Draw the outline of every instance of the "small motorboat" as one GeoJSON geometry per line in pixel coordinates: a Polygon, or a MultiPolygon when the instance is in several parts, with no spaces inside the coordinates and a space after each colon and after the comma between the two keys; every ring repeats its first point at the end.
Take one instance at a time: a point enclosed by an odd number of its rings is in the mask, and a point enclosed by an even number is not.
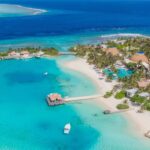
{"type": "Polygon", "coordinates": [[[71,129],[71,124],[69,123],[65,125],[64,130],[64,134],[69,134],[71,129]]]}
{"type": "Polygon", "coordinates": [[[47,76],[48,74],[48,72],[45,72],[44,75],[47,76]]]}

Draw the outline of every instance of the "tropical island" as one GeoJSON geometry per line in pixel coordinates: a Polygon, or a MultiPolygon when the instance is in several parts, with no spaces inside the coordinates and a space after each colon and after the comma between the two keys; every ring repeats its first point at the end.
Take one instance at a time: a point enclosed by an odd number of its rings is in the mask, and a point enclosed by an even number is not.
{"type": "Polygon", "coordinates": [[[39,48],[41,47],[37,48],[27,47],[26,48],[10,49],[8,51],[0,52],[0,60],[11,59],[26,59],[36,57],[36,58],[45,57],[55,56],[59,55],[59,51],[57,49],[53,48],[39,48]]]}
{"type": "Polygon", "coordinates": [[[150,38],[144,37],[122,37],[117,39],[109,40],[100,44],[92,45],[91,44],[85,45],[77,45],[70,48],[70,51],[75,53],[76,56],[78,56],[78,60],[67,63],[66,66],[74,70],[79,71],[83,73],[92,78],[95,83],[99,85],[100,89],[100,93],[103,94],[103,98],[101,101],[111,109],[109,110],[130,110],[129,114],[135,118],[138,116],[138,124],[140,124],[142,132],[147,133],[150,129],[149,127],[150,123],[148,116],[150,109],[150,50],[149,52],[150,46],[150,38]],[[139,113],[144,115],[140,119],[139,113]],[[143,125],[142,120],[145,124],[146,121],[148,125],[143,125]]]}
{"type": "Polygon", "coordinates": [[[9,49],[8,51],[0,52],[0,60],[11,59],[26,59],[35,57],[36,58],[49,58],[53,56],[56,56],[69,54],[77,56],[77,59],[65,63],[60,65],[65,66],[73,70],[78,71],[90,77],[98,87],[99,92],[101,96],[98,95],[96,99],[97,103],[103,103],[109,109],[103,112],[107,114],[115,112],[121,112],[128,111],[129,116],[135,119],[140,128],[141,133],[146,135],[145,136],[150,138],[150,129],[149,127],[150,123],[149,119],[150,103],[150,54],[149,50],[150,48],[149,41],[150,43],[150,38],[142,37],[122,37],[117,39],[109,40],[99,44],[77,45],[70,48],[69,52],[60,52],[54,48],[34,48],[30,47],[15,49],[9,49]],[[140,112],[142,116],[138,116],[140,112]],[[101,100],[99,102],[98,96],[101,100]]]}
{"type": "MultiPolygon", "coordinates": [[[[150,39],[148,38],[136,37],[138,38],[126,38],[128,39],[123,38],[110,41],[105,42],[107,43],[103,43],[100,45],[78,45],[70,49],[70,51],[75,52],[77,56],[83,57],[86,58],[88,63],[94,65],[94,69],[99,73],[99,78],[103,80],[105,75],[106,82],[112,82],[112,80],[118,81],[119,85],[114,87],[112,91],[108,91],[103,97],[107,98],[111,96],[117,91],[116,95],[115,96],[116,99],[123,99],[126,95],[131,98],[132,103],[136,103],[141,106],[141,110],[149,110],[150,112],[150,60],[149,62],[150,56],[150,50],[149,52],[150,47],[149,42],[150,44],[150,39]]],[[[127,108],[128,108],[127,102],[125,100],[125,104],[121,104],[116,107],[120,109],[127,108]]]]}

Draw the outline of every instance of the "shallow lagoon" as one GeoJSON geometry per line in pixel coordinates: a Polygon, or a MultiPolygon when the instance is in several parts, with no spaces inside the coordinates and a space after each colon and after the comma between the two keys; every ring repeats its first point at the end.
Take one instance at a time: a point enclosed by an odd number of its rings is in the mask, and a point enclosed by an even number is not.
{"type": "MultiPolygon", "coordinates": [[[[57,63],[58,60],[38,60],[17,60],[0,62],[0,83],[1,87],[0,94],[0,149],[31,150],[53,150],[57,149],[66,150],[86,149],[99,150],[150,150],[149,141],[140,139],[136,136],[132,134],[129,122],[121,115],[109,116],[104,116],[102,113],[103,108],[100,108],[91,102],[71,104],[53,108],[46,107],[45,96],[50,92],[57,91],[64,95],[82,95],[95,93],[96,89],[90,80],[79,74],[63,69],[58,68],[57,63]],[[62,129],[64,124],[69,121],[72,125],[71,135],[67,136],[62,135],[62,129]],[[45,78],[42,73],[49,71],[49,76],[45,78]]],[[[150,31],[149,12],[149,2],[145,3],[141,2],[120,2],[93,3],[93,0],[89,0],[90,3],[72,3],[68,5],[68,0],[65,4],[64,1],[59,1],[59,6],[57,1],[53,3],[49,0],[37,0],[25,1],[27,0],[0,0],[2,3],[14,3],[29,7],[38,8],[59,10],[59,15],[52,11],[44,15],[19,17],[5,18],[1,18],[0,23],[0,49],[3,50],[13,47],[39,46],[48,47],[53,46],[61,50],[66,50],[74,44],[83,43],[97,42],[100,35],[118,33],[141,33],[149,35],[150,31]],[[73,9],[76,13],[69,13],[73,9]],[[122,13],[119,12],[121,8],[122,13]]]]}
{"type": "Polygon", "coordinates": [[[17,150],[24,149],[38,149],[42,150],[53,149],[78,149],[80,148],[85,149],[91,145],[95,141],[94,136],[96,139],[99,134],[94,128],[87,126],[82,125],[83,123],[79,116],[74,109],[73,105],[65,105],[57,107],[52,108],[48,107],[45,99],[47,94],[51,92],[58,92],[65,96],[68,95],[77,95],[76,91],[79,90],[77,94],[90,94],[95,92],[94,88],[89,81],[81,79],[77,76],[72,73],[67,72],[67,74],[58,68],[55,60],[41,59],[32,59],[28,60],[22,60],[0,61],[0,68],[1,72],[0,77],[0,84],[3,88],[1,89],[0,108],[0,134],[4,136],[0,136],[0,149],[13,149],[17,150]],[[72,134],[68,136],[63,135],[63,127],[67,122],[71,122],[72,126],[72,134]],[[49,72],[49,76],[44,76],[43,74],[45,71],[49,72]],[[84,140],[81,141],[77,141],[78,136],[84,140]],[[93,136],[88,136],[89,131],[93,136]],[[86,142],[90,143],[87,145],[85,145],[86,142]],[[72,92],[76,89],[75,93],[72,92]]]}
{"type": "MultiPolygon", "coordinates": [[[[0,134],[4,136],[0,136],[0,149],[31,150],[47,150],[51,149],[53,150],[62,149],[73,150],[77,149],[109,150],[123,149],[128,150],[142,150],[140,149],[149,150],[147,140],[138,139],[130,130],[130,125],[124,117],[120,115],[106,116],[102,114],[103,107],[96,106],[93,102],[84,102],[72,103],[52,108],[47,106],[45,99],[46,95],[51,92],[58,92],[65,96],[91,95],[97,92],[96,88],[89,79],[82,75],[63,68],[59,68],[58,64],[64,62],[63,58],[52,59],[40,59],[18,60],[0,61],[0,71],[1,69],[0,80],[1,89],[0,94],[1,94],[0,103],[0,134]],[[71,135],[67,136],[63,135],[63,127],[69,121],[72,125],[71,135]],[[49,73],[47,77],[42,74],[47,71],[49,73]]],[[[68,58],[69,60],[74,58],[68,58]]]]}

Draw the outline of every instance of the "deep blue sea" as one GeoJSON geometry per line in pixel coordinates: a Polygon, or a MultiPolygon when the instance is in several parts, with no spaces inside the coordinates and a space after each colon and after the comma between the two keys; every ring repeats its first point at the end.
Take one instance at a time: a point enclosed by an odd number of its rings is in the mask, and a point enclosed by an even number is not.
{"type": "MultiPolygon", "coordinates": [[[[88,78],[81,74],[64,68],[60,65],[67,61],[74,59],[74,57],[46,59],[15,60],[5,61],[0,61],[0,123],[0,150],[90,150],[150,150],[150,144],[148,140],[139,137],[132,131],[136,126],[128,121],[125,117],[119,114],[111,116],[102,115],[103,107],[97,107],[94,103],[89,101],[69,104],[52,108],[47,106],[45,99],[46,95],[52,92],[58,92],[65,96],[70,96],[89,95],[97,93],[97,88],[88,78]],[[71,134],[67,136],[63,134],[63,126],[69,122],[72,126],[71,134]],[[49,72],[48,76],[43,75],[44,72],[49,72]]],[[[6,50],[10,48],[30,46],[55,47],[61,50],[66,51],[72,45],[80,43],[88,43],[99,42],[101,36],[122,33],[134,33],[150,35],[150,1],[134,0],[129,1],[101,0],[25,0],[0,0],[0,3],[6,4],[15,4],[27,7],[44,9],[49,12],[36,15],[6,15],[0,18],[0,51],[6,50]]]]}
{"type": "Polygon", "coordinates": [[[119,33],[139,33],[149,35],[150,33],[150,8],[150,0],[126,0],[128,1],[122,0],[76,0],[27,0],[0,0],[0,3],[18,4],[29,7],[44,9],[48,10],[48,12],[40,15],[29,16],[15,17],[6,17],[0,18],[0,40],[7,40],[2,42],[1,49],[9,47],[10,42],[15,45],[16,43],[21,45],[37,46],[35,45],[42,46],[44,45],[49,46],[54,46],[60,49],[68,48],[66,43],[69,41],[69,46],[75,43],[79,43],[85,41],[87,37],[91,39],[95,36],[98,36],[106,34],[119,33]],[[32,42],[30,38],[34,38],[32,42]],[[12,41],[9,40],[12,39],[12,41]]]}

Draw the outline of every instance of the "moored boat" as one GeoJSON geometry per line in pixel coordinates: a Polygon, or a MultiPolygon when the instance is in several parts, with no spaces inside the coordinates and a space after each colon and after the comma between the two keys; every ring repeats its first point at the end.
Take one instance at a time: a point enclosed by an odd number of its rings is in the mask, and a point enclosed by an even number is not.
{"type": "Polygon", "coordinates": [[[71,129],[71,124],[69,123],[65,125],[64,130],[64,134],[69,134],[71,129]]]}

